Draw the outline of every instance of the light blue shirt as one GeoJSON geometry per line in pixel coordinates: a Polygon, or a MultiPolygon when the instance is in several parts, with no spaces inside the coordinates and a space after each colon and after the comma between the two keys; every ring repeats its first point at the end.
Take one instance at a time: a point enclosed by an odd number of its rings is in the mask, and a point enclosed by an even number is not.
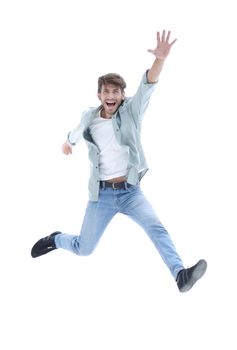
{"type": "MultiPolygon", "coordinates": [[[[156,84],[147,82],[147,73],[145,73],[134,97],[126,98],[112,117],[113,126],[114,132],[119,143],[122,146],[129,147],[129,156],[127,174],[127,182],[133,185],[137,184],[145,174],[147,172],[148,168],[144,153],[142,148],[140,136],[141,130],[141,122],[148,105],[150,97],[154,89],[156,84]]],[[[90,108],[83,113],[79,125],[72,131],[68,135],[68,141],[73,147],[82,138],[84,138],[87,144],[89,152],[90,167],[89,190],[89,199],[92,201],[97,201],[98,199],[100,183],[99,168],[99,150],[92,138],[89,129],[90,125],[92,121],[97,115],[101,108],[101,106],[98,107],[90,108]]]]}

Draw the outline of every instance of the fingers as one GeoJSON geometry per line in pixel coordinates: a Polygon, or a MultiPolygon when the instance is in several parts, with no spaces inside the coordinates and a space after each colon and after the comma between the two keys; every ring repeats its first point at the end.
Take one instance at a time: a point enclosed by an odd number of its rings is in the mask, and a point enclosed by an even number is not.
{"type": "Polygon", "coordinates": [[[62,150],[65,155],[72,154],[72,147],[66,143],[65,142],[62,146],[62,150]]]}
{"type": "Polygon", "coordinates": [[[147,51],[153,54],[155,54],[155,50],[151,49],[148,49],[147,51]]]}
{"type": "Polygon", "coordinates": [[[170,44],[171,47],[177,40],[178,39],[174,39],[170,44]]]}
{"type": "Polygon", "coordinates": [[[160,32],[157,32],[157,41],[158,45],[161,41],[164,42],[165,42],[171,46],[177,41],[177,39],[173,40],[170,44],[169,42],[171,33],[170,29],[167,33],[167,34],[166,36],[166,32],[164,29],[162,32],[161,40],[160,37],[160,32]]]}
{"type": "Polygon", "coordinates": [[[168,31],[168,32],[167,36],[165,40],[168,44],[170,36],[171,32],[172,31],[168,31]]]}
{"type": "Polygon", "coordinates": [[[66,155],[72,154],[72,150],[68,149],[70,150],[65,150],[62,152],[66,155]]]}
{"type": "Polygon", "coordinates": [[[72,149],[69,145],[66,151],[67,156],[68,154],[72,154],[72,149]]]}
{"type": "Polygon", "coordinates": [[[157,43],[159,44],[161,40],[160,39],[160,34],[161,33],[157,32],[157,43]]]}
{"type": "Polygon", "coordinates": [[[166,41],[165,40],[165,33],[166,35],[165,30],[163,30],[162,33],[162,42],[166,41]]]}

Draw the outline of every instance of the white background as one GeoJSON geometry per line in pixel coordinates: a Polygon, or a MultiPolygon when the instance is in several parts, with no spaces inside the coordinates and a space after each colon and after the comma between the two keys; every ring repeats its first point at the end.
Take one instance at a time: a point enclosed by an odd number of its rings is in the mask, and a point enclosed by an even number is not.
{"type": "Polygon", "coordinates": [[[191,349],[236,349],[236,239],[236,147],[236,37],[234,1],[171,1],[110,1],[2,0],[0,7],[0,97],[1,187],[0,304],[1,326],[0,347],[5,350],[22,349],[81,349],[85,350],[104,349],[184,350],[191,349]],[[151,66],[154,57],[146,50],[156,46],[156,30],[172,30],[172,38],[178,38],[165,65],[160,81],[153,96],[143,124],[143,143],[150,169],[142,182],[142,187],[169,232],[186,266],[192,266],[200,257],[208,260],[208,272],[189,293],[179,293],[175,282],[150,241],[138,226],[123,216],[116,217],[109,226],[94,254],[84,259],[63,250],[56,251],[37,259],[31,259],[30,250],[36,240],[56,230],[71,233],[79,233],[87,200],[87,184],[89,169],[86,147],[83,142],[76,147],[72,156],[65,157],[60,150],[69,130],[76,126],[84,109],[98,104],[96,93],[98,76],[110,72],[120,73],[127,82],[127,97],[134,93],[144,71],[151,66]]]}

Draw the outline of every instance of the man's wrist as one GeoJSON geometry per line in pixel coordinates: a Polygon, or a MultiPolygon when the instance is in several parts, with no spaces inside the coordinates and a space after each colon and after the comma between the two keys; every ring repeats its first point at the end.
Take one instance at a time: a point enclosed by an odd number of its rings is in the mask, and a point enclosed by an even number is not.
{"type": "Polygon", "coordinates": [[[70,138],[70,133],[69,131],[66,142],[70,147],[71,145],[71,147],[76,145],[76,143],[71,142],[69,136],[70,138]]]}

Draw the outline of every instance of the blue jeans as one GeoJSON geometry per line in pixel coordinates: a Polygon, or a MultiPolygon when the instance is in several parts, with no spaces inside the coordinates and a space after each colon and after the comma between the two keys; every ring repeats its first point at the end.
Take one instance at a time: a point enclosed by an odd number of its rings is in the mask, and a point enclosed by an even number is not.
{"type": "Polygon", "coordinates": [[[118,213],[123,213],[132,219],[141,226],[150,238],[165,263],[170,270],[175,279],[180,270],[184,268],[181,260],[168,233],[160,221],[149,202],[147,200],[141,190],[139,185],[129,187],[126,189],[100,188],[99,198],[97,202],[89,201],[86,211],[80,234],[79,236],[66,234],[63,233],[55,237],[55,241],[56,247],[66,249],[76,254],[83,256],[91,254],[95,248],[107,226],[114,216],[118,213]]]}

